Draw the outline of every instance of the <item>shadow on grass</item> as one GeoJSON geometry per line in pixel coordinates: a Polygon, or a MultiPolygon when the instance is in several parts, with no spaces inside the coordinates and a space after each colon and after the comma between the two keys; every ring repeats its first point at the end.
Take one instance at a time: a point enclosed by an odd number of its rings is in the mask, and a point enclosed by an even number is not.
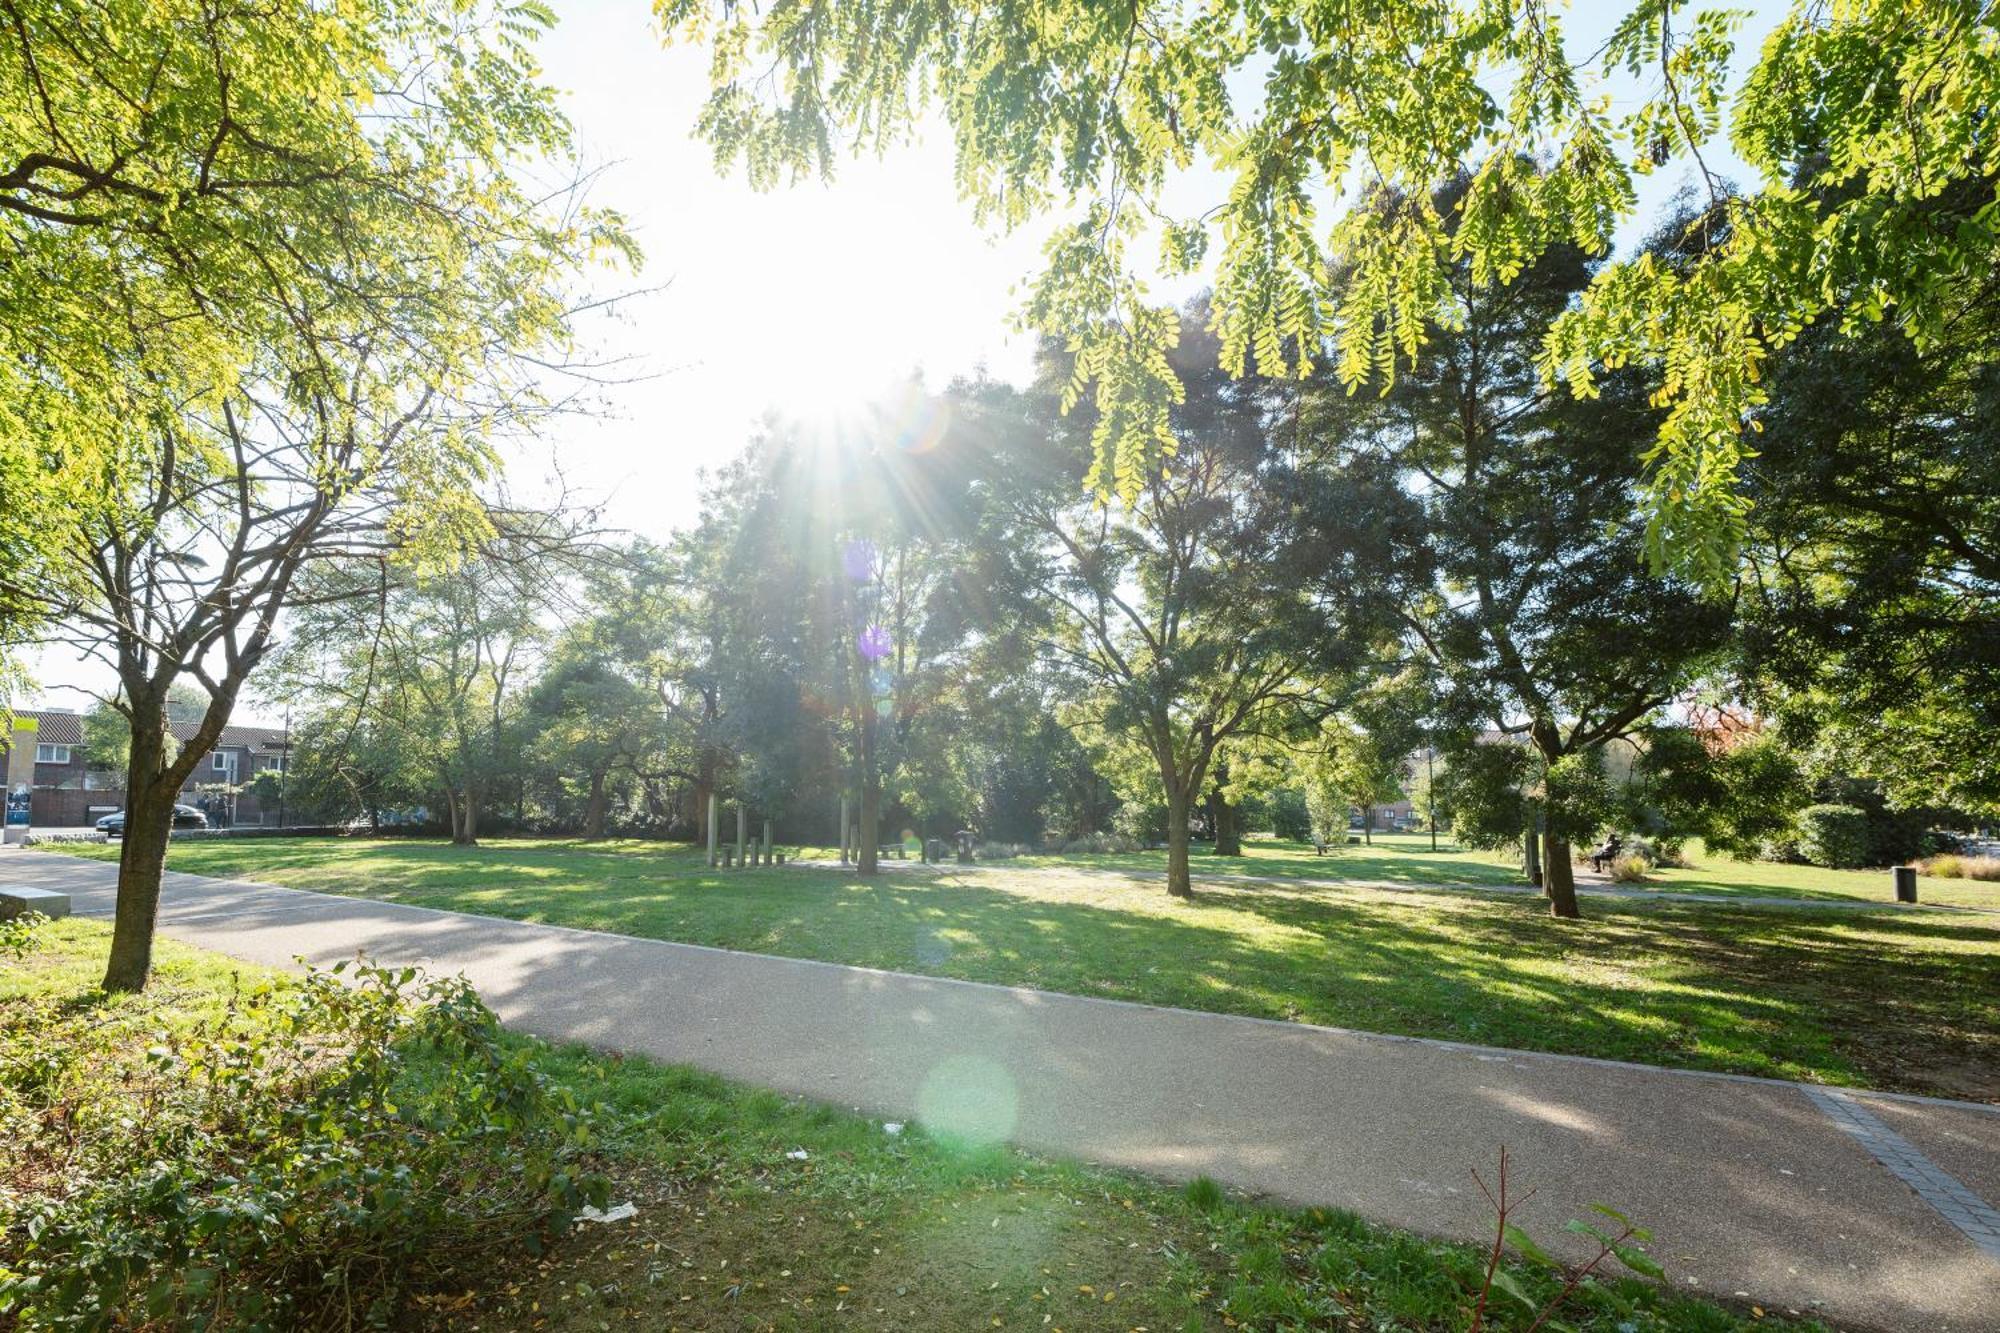
{"type": "Polygon", "coordinates": [[[1174,904],[1155,885],[1091,878],[1081,890],[1023,880],[1013,889],[898,871],[870,880],[831,869],[709,871],[698,849],[644,844],[506,841],[468,849],[435,842],[311,843],[202,846],[177,868],[488,915],[787,956],[1269,1018],[1644,1062],[2000,1099],[2000,923],[1938,915],[1788,913],[1692,904],[1592,902],[1583,923],[1552,923],[1538,898],[1359,895],[1243,884],[1174,904]]]}

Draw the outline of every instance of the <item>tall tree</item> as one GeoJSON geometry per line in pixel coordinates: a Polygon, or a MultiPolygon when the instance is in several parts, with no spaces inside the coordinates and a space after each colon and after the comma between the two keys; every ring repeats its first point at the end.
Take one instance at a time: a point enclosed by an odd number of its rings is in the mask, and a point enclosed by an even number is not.
{"type": "MultiPolygon", "coordinates": [[[[1300,438],[1316,462],[1315,514],[1329,531],[1353,531],[1353,510],[1370,507],[1376,548],[1329,564],[1338,594],[1358,569],[1382,560],[1401,584],[1395,595],[1408,652],[1429,667],[1446,731],[1461,749],[1493,734],[1525,741],[1536,767],[1529,780],[1546,839],[1544,883],[1556,916],[1578,916],[1568,845],[1588,833],[1600,805],[1589,797],[1603,746],[1633,732],[1715,663],[1731,642],[1732,605],[1686,581],[1649,572],[1639,537],[1644,470],[1631,445],[1654,430],[1651,377],[1634,371],[1600,377],[1598,394],[1581,400],[1547,384],[1535,369],[1547,329],[1592,282],[1593,266],[1574,246],[1550,250],[1506,287],[1483,286],[1471,262],[1450,272],[1458,313],[1453,325],[1431,330],[1432,353],[1385,396],[1349,396],[1336,384],[1313,385],[1300,408],[1300,438]]],[[[1453,767],[1467,781],[1493,766],[1465,763],[1462,754],[1453,767]]]]}
{"type": "Polygon", "coordinates": [[[1054,394],[967,393],[979,406],[976,423],[993,455],[979,483],[988,527],[983,537],[1006,614],[1021,616],[1038,633],[1049,662],[1071,679],[1093,726],[1141,746],[1151,761],[1166,808],[1169,894],[1190,897],[1189,818],[1206,789],[1220,747],[1279,724],[1311,659],[1329,649],[1317,610],[1302,592],[1301,572],[1287,558],[1296,513],[1277,487],[1260,484],[1276,460],[1258,396],[1216,370],[1183,367],[1197,387],[1174,413],[1176,449],[1172,471],[1149,476],[1132,499],[1099,506],[1082,487],[1091,463],[1088,431],[1059,419],[1054,394]]]}
{"type": "Polygon", "coordinates": [[[750,11],[731,0],[654,0],[667,38],[711,46],[713,91],[699,124],[722,164],[741,159],[754,185],[832,171],[837,144],[880,152],[914,137],[933,108],[952,126],[957,182],[981,221],[1014,226],[1065,203],[1071,212],[1025,305],[1030,321],[1077,349],[1077,393],[1096,384],[1096,483],[1130,501],[1176,445],[1170,410],[1185,391],[1166,355],[1181,330],[1175,312],[1151,297],[1133,247],[1162,218],[1162,269],[1192,271],[1218,239],[1212,323],[1226,367],[1306,375],[1328,345],[1343,383],[1390,377],[1456,317],[1459,266],[1482,288],[1506,284],[1560,247],[1602,252],[1635,207],[1635,179],[1677,165],[1692,171],[1729,215],[1730,240],[1683,269],[1634,260],[1609,266],[1543,334],[1547,368],[1589,393],[1600,364],[1641,360],[1659,367],[1664,412],[1627,446],[1653,461],[1639,489],[1655,551],[1726,582],[1744,509],[1733,484],[1769,350],[1820,318],[1851,328],[1890,309],[1920,346],[1939,333],[1955,287],[1991,272],[2000,249],[2000,143],[1988,131],[1988,108],[2000,102],[2000,41],[1986,0],[1801,0],[1780,18],[1739,77],[1731,72],[1737,14],[1666,0],[1629,0],[1587,46],[1568,39],[1557,0],[1366,0],[1351,4],[1061,0],[1024,12],[1005,4],[880,0],[750,11]],[[1938,226],[1923,201],[1963,181],[1980,181],[1988,207],[1966,226],[1938,226]],[[1729,196],[1711,168],[1725,127],[1756,188],[1729,196]],[[1175,218],[1185,169],[1200,165],[1228,185],[1175,218]],[[1469,170],[1448,211],[1433,205],[1436,190],[1469,170]],[[1362,200],[1327,224],[1322,200],[1362,200]]]}
{"type": "Polygon", "coordinates": [[[91,10],[21,1],[0,28],[0,236],[14,257],[0,276],[0,474],[27,458],[38,480],[22,504],[38,524],[29,541],[1,535],[0,609],[31,615],[112,666],[132,729],[131,784],[107,988],[133,990],[145,984],[173,796],[219,735],[250,675],[270,649],[303,571],[318,561],[397,549],[413,564],[439,560],[484,531],[474,489],[494,467],[493,438],[542,414],[540,365],[567,354],[570,276],[602,246],[629,252],[615,218],[580,208],[573,189],[530,182],[526,173],[569,158],[569,132],[531,52],[544,10],[412,0],[239,10],[187,3],[91,10]],[[166,754],[166,698],[173,684],[192,677],[211,703],[179,757],[166,754]]]}
{"type": "MultiPolygon", "coordinates": [[[[1878,327],[1852,339],[1814,328],[1775,358],[1759,454],[1748,467],[1753,499],[1748,669],[1759,702],[1797,743],[1838,753],[1849,774],[1877,779],[1900,807],[1952,806],[1988,819],[2000,813],[2000,762],[1992,747],[1965,741],[2000,729],[2000,490],[1993,482],[1993,459],[2000,454],[2000,279],[1992,271],[1957,292],[1954,318],[1939,338],[1920,349],[1892,328],[1878,327]]],[[[1983,206],[1979,191],[1937,199],[1939,213],[1964,215],[1983,206]]]]}

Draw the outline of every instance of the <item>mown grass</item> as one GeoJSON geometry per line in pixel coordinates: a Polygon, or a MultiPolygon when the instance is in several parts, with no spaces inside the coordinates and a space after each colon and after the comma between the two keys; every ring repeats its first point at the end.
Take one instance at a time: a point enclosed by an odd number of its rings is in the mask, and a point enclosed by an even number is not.
{"type": "MultiPolygon", "coordinates": [[[[708,1330],[761,1328],[1171,1330],[1314,1328],[1459,1329],[1485,1257],[1479,1250],[1379,1228],[1343,1212],[1269,1208],[1201,1183],[1179,1190],[1136,1177],[932,1138],[919,1124],[891,1134],[881,1123],[677,1068],[514,1038],[537,1051],[547,1075],[596,1107],[605,1147],[597,1165],[639,1213],[627,1222],[579,1226],[545,1252],[482,1266],[470,1282],[413,1293],[396,1326],[591,1331],[624,1327],[708,1330]]],[[[164,941],[153,986],[141,997],[106,997],[94,988],[109,935],[102,923],[72,920],[47,926],[24,961],[0,960],[0,1030],[21,1046],[66,1045],[101,1063],[105,1089],[164,1032],[212,1022],[230,1006],[238,975],[257,970],[164,941]]],[[[1677,1295],[1669,1285],[1616,1277],[1586,1282],[1562,1316],[1575,1329],[1723,1333],[1777,1322],[1677,1295]]],[[[40,1190],[88,1188],[92,1182],[8,1181],[0,1221],[40,1190]]],[[[1552,1271],[1515,1265],[1511,1271],[1535,1300],[1548,1299],[1560,1284],[1552,1271]]],[[[1532,1313],[1499,1297],[1490,1328],[1524,1329],[1532,1313]]]]}
{"type": "Polygon", "coordinates": [[[1584,922],[1554,923],[1536,898],[1238,881],[1177,902],[1148,878],[1001,865],[890,870],[873,881],[833,868],[710,871],[694,850],[657,844],[494,840],[472,850],[426,841],[264,839],[174,846],[173,868],[449,909],[759,952],[1366,1030],[1840,1084],[2000,1100],[2000,916],[1973,914],[1774,909],[1702,903],[1589,901],[1584,922]]]}
{"type": "MultiPolygon", "coordinates": [[[[1407,886],[1517,887],[1523,882],[1513,855],[1462,848],[1443,837],[1433,852],[1427,834],[1374,834],[1370,845],[1339,845],[1318,856],[1310,844],[1258,839],[1246,840],[1242,857],[1223,857],[1198,849],[1194,859],[1196,876],[1223,881],[1243,877],[1315,879],[1407,886]]],[[[1835,870],[1811,866],[1735,860],[1710,851],[1697,838],[1684,848],[1685,865],[1653,868],[1639,888],[1646,891],[1701,894],[1723,898],[1776,898],[1826,902],[1893,902],[1893,880],[1888,870],[1835,870]]],[[[2000,909],[2000,883],[1919,875],[1919,897],[1922,902],[1948,906],[2000,909]]],[[[1088,865],[1164,875],[1163,852],[1085,857],[1022,857],[1006,864],[1026,866],[1088,865]]],[[[1597,877],[1581,877],[1588,887],[1597,877]]]]}

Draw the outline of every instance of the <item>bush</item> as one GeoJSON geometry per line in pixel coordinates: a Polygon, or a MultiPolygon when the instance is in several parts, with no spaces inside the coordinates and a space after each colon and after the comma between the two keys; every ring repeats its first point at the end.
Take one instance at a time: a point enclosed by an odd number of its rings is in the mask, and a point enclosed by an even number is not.
{"type": "MultiPolygon", "coordinates": [[[[44,914],[30,910],[0,921],[0,956],[10,957],[18,961],[26,956],[41,925],[49,919],[44,914]]],[[[4,1106],[4,1100],[0,1100],[0,1106],[4,1106]]]]}
{"type": "Polygon", "coordinates": [[[1094,833],[1062,843],[1058,850],[1065,855],[1129,854],[1140,850],[1138,840],[1126,834],[1114,833],[1094,833]]]}
{"type": "Polygon", "coordinates": [[[224,1014],[152,1040],[89,1043],[94,1025],[53,1000],[29,1009],[0,1034],[0,1111],[29,1179],[63,1179],[63,1186],[0,1217],[0,1313],[36,1328],[175,1327],[341,1328],[397,1324],[413,1294],[488,1278],[501,1255],[538,1247],[588,1201],[604,1202],[604,1183],[579,1168],[592,1133],[590,1116],[543,1078],[524,1045],[510,1041],[464,980],[422,980],[415,971],[344,965],[299,980],[239,990],[224,1014]]]}
{"type": "Polygon", "coordinates": [[[1633,855],[1643,859],[1652,867],[1684,867],[1684,840],[1676,836],[1642,837],[1637,836],[1630,838],[1625,849],[1633,855]]]}
{"type": "Polygon", "coordinates": [[[1020,856],[1033,854],[1034,849],[1024,844],[1007,842],[989,841],[978,844],[974,850],[975,860],[992,861],[1013,859],[1020,856]]]}
{"type": "Polygon", "coordinates": [[[1857,806],[1837,804],[1821,804],[1807,807],[1798,814],[1798,853],[1807,863],[1828,868],[1856,868],[1868,863],[1872,849],[1870,821],[1866,812],[1857,806]]]}
{"type": "Polygon", "coordinates": [[[1608,877],[1611,881],[1619,883],[1643,883],[1652,867],[1651,862],[1642,854],[1628,853],[1616,857],[1609,866],[1608,877]]]}
{"type": "Polygon", "coordinates": [[[1966,878],[1984,881],[2000,881],[2000,857],[1945,854],[1931,857],[1917,863],[1917,868],[1922,875],[1940,878],[1966,878]]]}
{"type": "Polygon", "coordinates": [[[1304,792],[1295,788],[1283,788],[1272,794],[1271,801],[1272,831],[1278,838],[1295,841],[1309,841],[1312,836],[1311,820],[1304,792]]]}

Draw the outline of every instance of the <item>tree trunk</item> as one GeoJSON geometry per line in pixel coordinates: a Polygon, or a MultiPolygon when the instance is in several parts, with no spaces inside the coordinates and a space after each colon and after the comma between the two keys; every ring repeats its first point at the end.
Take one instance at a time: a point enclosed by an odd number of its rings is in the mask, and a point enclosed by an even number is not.
{"type": "Polygon", "coordinates": [[[1545,891],[1550,901],[1552,915],[1561,918],[1575,919],[1581,916],[1574,882],[1570,848],[1565,840],[1553,834],[1544,833],[1543,837],[1544,853],[1543,875],[1545,891]]]}
{"type": "Polygon", "coordinates": [[[1185,899],[1192,898],[1191,876],[1189,862],[1189,802],[1187,793],[1171,782],[1168,787],[1168,864],[1167,891],[1172,896],[1185,899]]]}
{"type": "Polygon", "coordinates": [[[602,839],[605,835],[606,805],[606,773],[600,771],[592,773],[585,817],[585,838],[592,840],[602,839]]]}
{"type": "Polygon", "coordinates": [[[1525,823],[1523,834],[1523,872],[1528,881],[1537,887],[1542,887],[1544,880],[1539,843],[1538,822],[1532,815],[1525,823]]]}
{"type": "MultiPolygon", "coordinates": [[[[113,935],[103,986],[107,992],[138,992],[146,986],[166,852],[178,788],[168,780],[164,710],[156,718],[134,722],[124,828],[122,839],[113,935]]],[[[135,708],[135,717],[144,718],[148,710],[135,708]]]]}
{"type": "Polygon", "coordinates": [[[881,781],[875,755],[876,715],[869,689],[865,659],[863,658],[859,694],[861,709],[858,743],[860,776],[859,846],[857,850],[857,871],[864,876],[878,873],[878,849],[881,797],[881,781]]]}
{"type": "Polygon", "coordinates": [[[450,791],[448,795],[452,819],[452,843],[461,846],[477,846],[477,795],[469,789],[450,791]]]}
{"type": "Polygon", "coordinates": [[[1214,830],[1214,850],[1217,855],[1239,857],[1243,855],[1241,841],[1241,807],[1231,804],[1218,792],[1211,796],[1210,812],[1214,830]]]}
{"type": "Polygon", "coordinates": [[[1372,828],[1374,807],[1370,805],[1362,806],[1363,821],[1364,845],[1372,846],[1372,828]]]}

